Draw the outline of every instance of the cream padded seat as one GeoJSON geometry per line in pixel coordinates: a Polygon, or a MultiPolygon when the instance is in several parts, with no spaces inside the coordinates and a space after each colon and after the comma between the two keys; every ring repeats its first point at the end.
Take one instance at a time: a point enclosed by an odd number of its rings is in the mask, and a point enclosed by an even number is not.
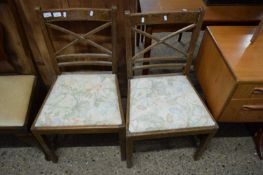
{"type": "Polygon", "coordinates": [[[164,77],[155,77],[139,78],[131,79],[130,94],[130,111],[129,130],[131,133],[177,129],[197,127],[214,126],[215,124],[211,116],[190,83],[186,76],[166,76],[164,77]]]}
{"type": "Polygon", "coordinates": [[[41,111],[36,122],[35,127],[74,126],[101,125],[119,125],[122,123],[116,85],[116,76],[113,74],[66,74],[58,76],[58,77],[41,111]]]}
{"type": "Polygon", "coordinates": [[[22,126],[24,125],[27,114],[29,104],[35,78],[35,76],[29,75],[16,75],[14,76],[0,76],[0,127],[17,126],[22,126]]]}

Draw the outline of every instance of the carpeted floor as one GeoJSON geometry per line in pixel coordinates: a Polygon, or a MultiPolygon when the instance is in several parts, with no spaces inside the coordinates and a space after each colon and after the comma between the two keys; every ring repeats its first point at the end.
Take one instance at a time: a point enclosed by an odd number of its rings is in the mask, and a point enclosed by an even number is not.
{"type": "MultiPolygon", "coordinates": [[[[130,169],[126,169],[126,162],[120,161],[120,154],[116,136],[112,135],[100,135],[60,136],[56,138],[57,152],[59,159],[57,164],[45,161],[43,153],[37,147],[29,147],[10,136],[0,136],[0,175],[36,175],[40,174],[51,175],[61,175],[65,174],[84,175],[91,175],[96,174],[101,175],[122,174],[163,175],[189,174],[212,175],[218,174],[241,175],[246,175],[250,174],[263,175],[263,161],[260,161],[256,153],[255,146],[249,132],[244,124],[220,124],[220,129],[216,136],[212,141],[207,150],[199,161],[194,161],[192,156],[195,150],[192,137],[184,137],[140,142],[136,144],[134,156],[134,166],[130,169]]],[[[169,55],[170,51],[160,47],[151,54],[156,55],[162,52],[169,55]]],[[[188,34],[183,38],[183,42],[188,39],[188,34]]],[[[196,82],[195,77],[192,81],[196,82]]]]}
{"type": "Polygon", "coordinates": [[[36,175],[40,174],[51,175],[61,175],[65,174],[84,175],[91,175],[95,174],[102,175],[121,174],[119,175],[128,174],[157,175],[196,174],[205,175],[203,174],[213,175],[218,174],[241,175],[246,175],[250,174],[259,175],[263,175],[263,161],[260,161],[255,150],[253,141],[244,125],[240,124],[236,125],[230,124],[221,124],[220,127],[221,128],[217,135],[212,141],[208,148],[199,161],[194,161],[192,156],[195,150],[192,137],[184,137],[151,141],[140,142],[136,144],[134,156],[134,166],[130,169],[126,169],[126,162],[121,162],[119,148],[117,145],[117,140],[115,136],[108,135],[92,136],[83,135],[79,136],[65,136],[57,138],[58,146],[57,153],[59,160],[57,164],[46,161],[42,152],[38,149],[34,147],[26,147],[18,143],[14,138],[3,136],[1,141],[0,156],[0,175],[36,175]]]}

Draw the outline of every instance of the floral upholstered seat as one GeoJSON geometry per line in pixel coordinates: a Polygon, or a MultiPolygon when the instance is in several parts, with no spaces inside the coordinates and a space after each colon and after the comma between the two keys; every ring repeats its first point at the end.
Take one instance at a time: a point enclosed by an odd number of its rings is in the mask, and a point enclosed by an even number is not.
{"type": "Polygon", "coordinates": [[[35,125],[36,127],[55,126],[73,126],[96,125],[119,125],[122,123],[120,111],[120,107],[118,103],[118,98],[116,84],[116,76],[113,74],[66,74],[58,76],[53,88],[40,113],[35,125]]]}
{"type": "Polygon", "coordinates": [[[152,77],[131,79],[130,94],[130,112],[129,131],[132,133],[140,132],[157,131],[173,129],[177,129],[197,127],[214,126],[215,124],[211,116],[188,80],[186,76],[163,76],[161,77],[152,77]]]}

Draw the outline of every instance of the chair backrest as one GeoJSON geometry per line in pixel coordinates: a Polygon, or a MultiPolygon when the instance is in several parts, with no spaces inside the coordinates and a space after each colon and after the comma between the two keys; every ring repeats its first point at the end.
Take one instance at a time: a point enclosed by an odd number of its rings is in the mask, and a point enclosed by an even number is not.
{"type": "Polygon", "coordinates": [[[0,60],[6,60],[6,55],[4,49],[4,41],[3,38],[4,40],[4,35],[3,28],[2,24],[0,22],[0,60]]]}
{"type": "Polygon", "coordinates": [[[0,73],[3,74],[19,74],[21,69],[14,63],[9,59],[8,59],[7,55],[5,51],[4,44],[5,46],[4,39],[4,28],[2,24],[0,22],[0,73]]]}
{"type": "Polygon", "coordinates": [[[128,78],[133,78],[135,70],[164,69],[170,68],[181,70],[182,74],[188,75],[192,63],[192,59],[197,40],[201,29],[204,14],[204,10],[201,8],[196,10],[186,10],[163,13],[146,13],[148,14],[138,13],[130,14],[129,11],[126,11],[126,58],[127,64],[128,78]],[[160,39],[153,35],[139,29],[137,27],[141,25],[152,26],[158,25],[160,28],[160,25],[169,25],[175,27],[180,29],[177,30],[160,39]],[[144,54],[148,52],[156,46],[162,44],[168,47],[181,54],[183,56],[177,57],[178,56],[168,57],[152,57],[144,58],[144,54]],[[192,33],[190,43],[188,49],[185,50],[179,49],[173,44],[166,42],[173,37],[189,30],[193,32],[192,33]],[[136,53],[135,52],[134,39],[134,35],[139,33],[144,36],[149,38],[154,41],[151,45],[136,53]],[[144,64],[149,63],[151,64],[144,64]]]}
{"type": "MultiPolygon", "coordinates": [[[[112,9],[100,9],[80,8],[58,9],[42,10],[38,7],[36,10],[41,22],[41,27],[46,41],[50,56],[54,60],[52,60],[55,65],[56,72],[61,73],[64,68],[87,66],[100,67],[106,67],[111,68],[112,72],[115,73],[117,72],[117,63],[118,59],[116,55],[116,11],[116,7],[112,7],[112,9]],[[95,27],[86,33],[75,32],[63,26],[65,23],[70,26],[75,22],[80,22],[79,28],[85,28],[80,24],[83,22],[90,24],[96,22],[97,22],[101,25],[95,27]],[[60,32],[64,34],[69,35],[72,39],[66,44],[60,48],[55,48],[54,42],[55,43],[60,41],[52,41],[52,31],[60,32]],[[111,39],[110,46],[111,44],[111,49],[105,47],[102,43],[98,43],[93,40],[96,39],[98,33],[102,32],[103,30],[111,28],[111,39]],[[85,48],[92,47],[96,49],[96,52],[85,51],[85,53],[81,52],[82,53],[69,53],[70,47],[77,44],[85,48]]],[[[64,43],[66,39],[62,37],[61,39],[64,43]]]]}

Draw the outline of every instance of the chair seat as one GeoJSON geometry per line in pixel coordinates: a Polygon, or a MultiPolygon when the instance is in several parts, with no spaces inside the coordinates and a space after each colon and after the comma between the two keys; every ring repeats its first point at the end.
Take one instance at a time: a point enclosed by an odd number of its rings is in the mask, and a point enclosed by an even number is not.
{"type": "Polygon", "coordinates": [[[26,118],[32,92],[35,76],[27,75],[18,75],[14,76],[0,76],[0,127],[17,126],[23,126],[25,123],[26,118]]]}
{"type": "Polygon", "coordinates": [[[211,116],[190,83],[186,76],[165,76],[161,77],[157,77],[137,78],[131,80],[130,89],[130,109],[129,132],[134,133],[141,132],[156,131],[176,129],[190,128],[199,127],[214,126],[215,123],[211,116]]]}
{"type": "Polygon", "coordinates": [[[41,111],[36,122],[35,127],[72,126],[100,125],[118,125],[122,124],[120,109],[118,101],[118,94],[116,86],[116,76],[112,74],[66,74],[58,76],[58,77],[41,111]]]}

